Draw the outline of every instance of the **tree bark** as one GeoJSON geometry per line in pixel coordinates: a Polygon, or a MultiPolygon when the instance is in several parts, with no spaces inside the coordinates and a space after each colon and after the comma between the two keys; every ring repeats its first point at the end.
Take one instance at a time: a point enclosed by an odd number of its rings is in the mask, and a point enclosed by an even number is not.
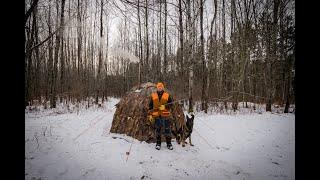
{"type": "MultiPolygon", "coordinates": [[[[81,17],[82,11],[82,0],[78,0],[77,9],[77,44],[77,52],[78,66],[77,83],[79,85],[75,87],[79,87],[82,85],[80,85],[83,81],[82,74],[83,70],[82,65],[82,27],[82,21],[81,17]]],[[[78,95],[77,98],[78,102],[80,102],[80,95],[78,95]]],[[[77,91],[80,91],[80,89],[77,89],[77,91]]]]}
{"type": "Polygon", "coordinates": [[[33,77],[32,69],[33,71],[32,64],[34,63],[32,57],[33,59],[32,54],[33,52],[31,48],[35,42],[35,37],[37,33],[37,25],[36,16],[35,12],[37,8],[37,1],[34,1],[31,5],[31,6],[26,15],[25,16],[25,24],[29,21],[28,26],[25,27],[27,31],[26,30],[25,41],[25,49],[26,47],[25,56],[25,103],[25,107],[28,105],[31,100],[32,96],[32,90],[34,86],[33,80],[32,75],[33,77]],[[32,22],[30,26],[30,20],[28,21],[29,17],[33,14],[32,18],[32,22]]]}
{"type": "MultiPolygon", "coordinates": [[[[48,95],[49,93],[50,103],[50,108],[54,107],[53,106],[52,101],[53,87],[53,47],[52,36],[48,41],[48,75],[49,79],[48,84],[49,90],[50,88],[48,95]]],[[[51,25],[51,1],[49,1],[49,5],[48,20],[48,30],[51,35],[52,30],[51,25]]]]}
{"type": "Polygon", "coordinates": [[[26,13],[24,19],[24,24],[26,24],[28,20],[31,15],[31,14],[36,8],[39,0],[34,0],[31,5],[27,12],[26,13]]]}
{"type": "Polygon", "coordinates": [[[139,33],[140,49],[140,55],[139,60],[140,58],[139,67],[139,76],[140,74],[139,78],[140,76],[139,80],[139,84],[141,84],[143,81],[142,76],[143,78],[144,72],[142,70],[144,66],[143,59],[143,54],[142,39],[141,25],[140,14],[140,0],[138,0],[138,7],[137,5],[138,14],[137,12],[138,18],[138,23],[139,33]]]}
{"type": "Polygon", "coordinates": [[[193,63],[194,59],[193,58],[193,42],[194,44],[193,37],[193,25],[191,17],[191,4],[190,0],[187,0],[187,28],[187,32],[189,36],[188,39],[188,59],[189,77],[189,104],[188,111],[189,113],[193,112],[193,63]]]}
{"type": "MultiPolygon", "coordinates": [[[[64,47],[64,16],[64,12],[65,0],[62,0],[62,6],[63,6],[61,14],[61,20],[60,33],[61,45],[60,62],[60,67],[61,65],[60,72],[60,94],[64,93],[65,75],[65,70],[64,47]]],[[[64,96],[60,96],[60,103],[62,103],[63,97],[64,96]]]]}
{"type": "Polygon", "coordinates": [[[99,55],[97,75],[96,93],[96,96],[95,103],[98,104],[98,99],[100,94],[99,94],[101,87],[101,71],[102,65],[103,49],[103,0],[101,0],[100,3],[101,8],[100,13],[100,40],[99,55]]]}
{"type": "Polygon", "coordinates": [[[207,114],[207,108],[208,110],[207,103],[207,96],[206,91],[207,77],[205,76],[209,76],[207,74],[207,65],[205,60],[204,49],[204,42],[203,25],[203,2],[204,1],[200,0],[200,36],[200,41],[201,45],[200,49],[200,53],[202,64],[202,86],[201,99],[202,103],[201,110],[206,112],[207,114]]]}
{"type": "Polygon", "coordinates": [[[151,75],[149,73],[149,35],[148,31],[149,33],[148,26],[148,2],[149,1],[145,0],[146,5],[145,10],[145,29],[146,27],[145,32],[146,39],[145,46],[146,50],[145,65],[145,72],[147,76],[151,75]]]}
{"type": "Polygon", "coordinates": [[[167,72],[167,63],[168,65],[167,58],[167,2],[168,1],[164,0],[164,12],[165,16],[164,23],[164,47],[163,51],[164,49],[164,54],[163,75],[166,76],[167,72]]]}
{"type": "MultiPolygon", "coordinates": [[[[56,108],[57,89],[58,85],[57,87],[58,77],[57,79],[58,71],[58,62],[60,46],[61,38],[62,32],[63,34],[61,27],[59,30],[59,31],[56,36],[56,45],[54,54],[53,77],[53,91],[51,100],[52,100],[51,108],[56,108]]],[[[65,0],[62,0],[61,3],[61,12],[60,23],[60,27],[63,25],[64,10],[65,0]]],[[[62,56],[61,54],[60,56],[62,56]]],[[[58,12],[57,13],[58,15],[58,12]]]]}
{"type": "Polygon", "coordinates": [[[179,58],[180,58],[179,62],[180,66],[179,68],[180,72],[179,74],[182,78],[184,75],[184,47],[183,40],[184,34],[183,36],[183,31],[182,10],[181,1],[183,0],[179,0],[179,6],[178,4],[179,8],[179,32],[180,48],[180,53],[179,58]]]}
{"type": "Polygon", "coordinates": [[[266,111],[271,111],[272,100],[274,88],[273,90],[273,72],[272,74],[273,68],[273,64],[277,59],[277,30],[278,14],[279,4],[280,0],[274,0],[273,3],[273,15],[272,30],[271,33],[270,31],[272,40],[271,51],[271,58],[269,64],[269,83],[268,94],[268,98],[266,106],[266,111]]]}

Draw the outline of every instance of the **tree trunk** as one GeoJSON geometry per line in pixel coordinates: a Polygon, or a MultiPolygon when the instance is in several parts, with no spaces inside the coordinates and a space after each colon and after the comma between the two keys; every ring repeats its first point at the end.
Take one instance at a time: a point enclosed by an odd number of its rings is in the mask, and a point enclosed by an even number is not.
{"type": "Polygon", "coordinates": [[[207,104],[207,96],[206,91],[207,77],[205,76],[208,76],[207,71],[207,65],[205,60],[204,51],[204,43],[203,26],[203,4],[202,0],[200,0],[200,33],[201,33],[200,37],[200,41],[201,45],[200,54],[202,62],[202,87],[201,98],[202,104],[201,109],[203,112],[204,110],[206,114],[208,109],[207,104]]]}
{"type": "Polygon", "coordinates": [[[271,34],[272,39],[271,52],[271,60],[269,63],[270,68],[269,69],[269,86],[268,99],[266,107],[266,111],[271,111],[271,107],[273,94],[274,89],[273,88],[273,63],[277,61],[277,27],[278,15],[278,11],[280,0],[274,0],[273,3],[273,14],[272,31],[270,32],[271,34]]]}
{"type": "Polygon", "coordinates": [[[100,6],[101,4],[100,19],[100,40],[99,55],[97,75],[96,92],[96,96],[95,103],[98,104],[98,99],[100,94],[99,94],[101,87],[101,71],[102,65],[103,49],[103,15],[103,0],[101,0],[100,6]]]}
{"type": "Polygon", "coordinates": [[[138,7],[137,5],[138,15],[137,13],[138,17],[138,23],[139,33],[140,49],[140,55],[139,60],[140,58],[139,67],[139,74],[140,74],[139,78],[140,76],[139,80],[139,84],[142,84],[140,83],[144,81],[143,80],[142,78],[144,74],[143,70],[142,70],[144,66],[143,59],[143,54],[142,39],[141,25],[140,14],[140,0],[138,0],[138,7]]]}
{"type": "Polygon", "coordinates": [[[33,64],[32,57],[32,52],[31,47],[32,47],[34,43],[34,39],[36,28],[37,28],[35,15],[34,12],[36,8],[37,10],[37,1],[35,1],[31,6],[29,10],[29,16],[27,11],[27,15],[25,17],[25,24],[32,12],[33,13],[33,17],[31,27],[30,26],[30,20],[28,25],[29,31],[27,29],[27,35],[25,41],[26,42],[25,46],[26,50],[25,55],[25,61],[26,65],[25,74],[25,107],[28,105],[31,100],[31,92],[33,84],[32,81],[32,62],[33,64]]]}
{"type": "MultiPolygon", "coordinates": [[[[53,47],[52,36],[48,41],[48,70],[49,88],[50,88],[49,92],[50,104],[50,108],[53,108],[53,103],[52,105],[53,99],[52,94],[53,96],[53,47]]],[[[51,2],[49,2],[49,6],[48,25],[48,29],[50,35],[52,33],[51,24],[51,2]]]]}
{"type": "Polygon", "coordinates": [[[165,16],[164,23],[164,50],[163,48],[164,52],[164,59],[163,63],[164,61],[163,67],[164,65],[163,70],[163,75],[166,76],[167,72],[167,63],[168,65],[167,60],[167,4],[166,0],[164,0],[164,12],[165,16]]]}
{"type": "MultiPolygon", "coordinates": [[[[105,78],[104,83],[105,85],[104,90],[104,94],[106,98],[107,101],[108,95],[108,65],[106,61],[105,63],[105,78]]],[[[106,31],[107,29],[106,36],[106,47],[107,45],[106,50],[105,60],[106,59],[108,59],[109,54],[108,50],[109,44],[109,29],[107,25],[106,31]]],[[[109,21],[108,19],[107,23],[109,21]]]]}
{"type": "Polygon", "coordinates": [[[188,39],[188,59],[189,77],[189,102],[188,113],[193,112],[193,68],[194,62],[193,64],[194,59],[193,57],[194,53],[193,52],[193,42],[194,44],[193,37],[193,25],[191,17],[191,5],[190,0],[187,0],[187,23],[188,25],[187,32],[189,36],[188,39]]]}
{"type": "Polygon", "coordinates": [[[287,79],[286,94],[286,101],[285,106],[284,113],[288,113],[289,112],[290,100],[290,82],[291,78],[290,77],[290,73],[289,76],[287,79]]]}
{"type": "Polygon", "coordinates": [[[159,42],[158,49],[157,66],[157,81],[161,81],[162,80],[161,65],[161,53],[162,43],[161,39],[162,35],[162,5],[160,0],[159,7],[160,5],[159,18],[159,32],[158,39],[159,37],[158,44],[159,42]]]}
{"type": "MultiPolygon", "coordinates": [[[[76,81],[77,86],[75,87],[79,88],[81,87],[83,80],[84,80],[82,75],[83,71],[82,64],[82,28],[82,21],[81,17],[82,11],[81,12],[82,6],[82,1],[78,0],[77,9],[77,30],[78,42],[77,46],[78,46],[77,50],[78,66],[77,83],[76,81]]],[[[82,89],[78,89],[75,91],[77,91],[76,95],[77,97],[77,101],[80,102],[81,96],[80,94],[81,90],[82,89]]]]}
{"type": "Polygon", "coordinates": [[[65,75],[65,67],[64,50],[64,40],[63,42],[64,34],[64,12],[65,0],[62,0],[62,6],[63,6],[61,14],[61,27],[60,32],[61,46],[60,63],[61,68],[60,69],[61,73],[60,74],[60,95],[61,93],[60,99],[60,103],[62,103],[62,97],[63,99],[62,93],[64,93],[65,75]]]}
{"type": "Polygon", "coordinates": [[[182,78],[184,75],[184,53],[183,36],[184,38],[183,31],[182,13],[182,9],[181,2],[183,0],[179,0],[179,6],[178,4],[179,8],[179,32],[180,36],[179,34],[180,46],[180,57],[179,55],[180,60],[179,64],[180,64],[179,70],[180,72],[179,74],[182,78]]]}
{"type": "MultiPolygon", "coordinates": [[[[54,63],[53,82],[53,86],[52,103],[52,108],[56,108],[56,100],[58,85],[57,87],[58,77],[57,79],[58,71],[58,62],[60,46],[60,44],[62,36],[62,28],[60,28],[59,31],[56,36],[56,44],[54,56],[54,63]]],[[[61,9],[60,26],[58,27],[62,27],[64,24],[63,20],[64,16],[64,10],[65,0],[62,0],[61,3],[61,9]]],[[[62,54],[60,55],[61,57],[62,55],[62,54]]],[[[57,13],[58,15],[58,12],[57,13]]]]}
{"type": "Polygon", "coordinates": [[[148,2],[149,1],[145,0],[146,5],[145,10],[145,29],[146,27],[145,31],[146,35],[145,33],[146,38],[145,45],[146,51],[145,66],[145,70],[146,76],[150,76],[149,71],[149,38],[148,31],[149,33],[148,26],[148,2]]]}

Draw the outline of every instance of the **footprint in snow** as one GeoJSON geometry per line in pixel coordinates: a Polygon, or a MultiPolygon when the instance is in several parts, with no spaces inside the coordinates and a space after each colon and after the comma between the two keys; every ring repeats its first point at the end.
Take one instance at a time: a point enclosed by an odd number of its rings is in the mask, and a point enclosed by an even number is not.
{"type": "Polygon", "coordinates": [[[230,150],[230,148],[224,147],[221,148],[226,151],[229,150],[230,150]]]}
{"type": "Polygon", "coordinates": [[[159,163],[159,161],[157,160],[153,160],[152,163],[159,163]]]}
{"type": "Polygon", "coordinates": [[[277,165],[281,165],[277,162],[273,161],[272,163],[277,165]]]}
{"type": "Polygon", "coordinates": [[[32,177],[32,179],[30,180],[41,180],[41,178],[32,177]]]}
{"type": "Polygon", "coordinates": [[[237,175],[240,174],[240,171],[237,171],[233,174],[237,175]]]}
{"type": "Polygon", "coordinates": [[[222,151],[222,152],[230,150],[230,148],[224,147],[217,147],[219,146],[215,147],[220,151],[222,151]]]}
{"type": "Polygon", "coordinates": [[[59,176],[62,176],[68,172],[68,169],[63,170],[65,171],[59,173],[59,176]]]}
{"type": "Polygon", "coordinates": [[[35,158],[33,157],[29,157],[31,158],[25,158],[27,159],[31,159],[31,160],[35,158]]]}
{"type": "Polygon", "coordinates": [[[278,178],[280,177],[284,178],[287,178],[289,176],[282,174],[278,175],[272,174],[268,175],[270,176],[278,178]]]}
{"type": "Polygon", "coordinates": [[[140,179],[141,180],[146,179],[150,179],[152,178],[147,175],[143,175],[140,179]]]}
{"type": "Polygon", "coordinates": [[[93,169],[89,169],[81,176],[86,176],[89,172],[93,172],[97,169],[95,168],[91,168],[93,169]]]}

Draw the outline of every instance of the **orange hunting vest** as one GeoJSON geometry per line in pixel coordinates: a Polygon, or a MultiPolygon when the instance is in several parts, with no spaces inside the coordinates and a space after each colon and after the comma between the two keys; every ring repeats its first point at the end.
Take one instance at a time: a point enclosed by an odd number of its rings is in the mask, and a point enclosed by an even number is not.
{"type": "Polygon", "coordinates": [[[164,92],[162,96],[160,102],[159,99],[158,94],[155,92],[154,91],[151,95],[153,102],[153,109],[154,107],[152,114],[153,117],[156,118],[160,116],[162,117],[166,117],[170,116],[170,111],[167,109],[166,108],[163,110],[162,111],[160,110],[159,109],[161,105],[167,104],[169,96],[170,95],[166,92],[164,92]]]}

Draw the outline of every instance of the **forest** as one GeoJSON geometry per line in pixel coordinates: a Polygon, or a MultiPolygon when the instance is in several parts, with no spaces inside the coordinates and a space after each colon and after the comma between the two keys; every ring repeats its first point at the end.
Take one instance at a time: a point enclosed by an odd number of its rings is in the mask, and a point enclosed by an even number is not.
{"type": "Polygon", "coordinates": [[[284,113],[288,112],[289,106],[295,103],[295,2],[291,0],[89,0],[26,0],[24,21],[25,37],[25,107],[40,104],[47,108],[55,108],[58,103],[79,103],[85,101],[87,105],[100,104],[110,97],[121,97],[133,87],[146,82],[164,82],[165,86],[171,91],[175,100],[186,99],[189,112],[195,109],[206,112],[210,106],[214,106],[218,102],[222,102],[225,108],[231,108],[236,111],[241,101],[247,107],[250,101],[256,104],[265,104],[266,111],[271,111],[271,105],[278,105],[284,107],[284,113]]]}

